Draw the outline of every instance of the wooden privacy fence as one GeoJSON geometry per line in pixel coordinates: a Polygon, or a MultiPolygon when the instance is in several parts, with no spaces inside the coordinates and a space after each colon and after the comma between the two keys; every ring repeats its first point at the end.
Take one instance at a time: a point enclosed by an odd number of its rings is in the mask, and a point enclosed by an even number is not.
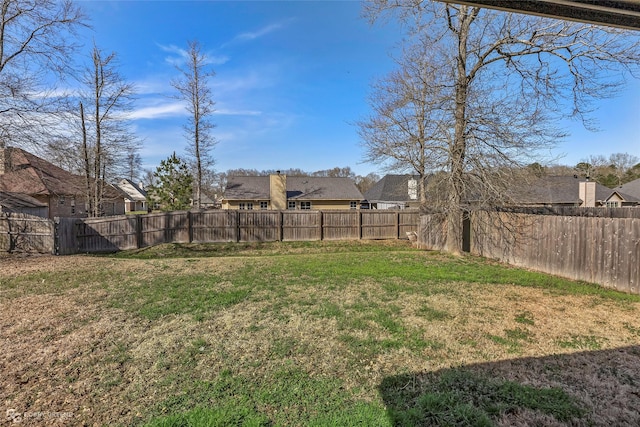
{"type": "MultiPolygon", "coordinates": [[[[500,260],[511,264],[572,279],[586,281],[625,292],[640,294],[640,218],[536,215],[499,212],[472,212],[469,216],[466,236],[471,253],[500,260]]],[[[432,215],[423,215],[420,221],[419,246],[426,249],[442,249],[445,237],[445,224],[442,218],[432,215]]]]}
{"type": "Polygon", "coordinates": [[[392,211],[373,210],[325,211],[261,211],[217,210],[213,211],[185,211],[87,219],[60,218],[56,220],[57,235],[56,244],[58,254],[104,252],[140,248],[165,243],[189,243],[280,241],[337,240],[358,239],[393,239],[406,238],[408,233],[418,231],[419,212],[410,210],[392,211]]]}
{"type": "Polygon", "coordinates": [[[0,251],[10,252],[51,253],[54,251],[54,225],[52,221],[48,219],[31,215],[19,213],[0,213],[0,251]]]}

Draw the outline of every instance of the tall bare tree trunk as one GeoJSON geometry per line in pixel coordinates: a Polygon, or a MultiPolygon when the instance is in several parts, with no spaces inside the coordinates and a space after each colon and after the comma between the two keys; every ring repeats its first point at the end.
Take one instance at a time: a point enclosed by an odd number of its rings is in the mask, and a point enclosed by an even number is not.
{"type": "Polygon", "coordinates": [[[86,192],[86,211],[90,216],[93,212],[92,182],[91,178],[89,153],[87,137],[87,133],[83,103],[81,101],[79,105],[80,110],[80,114],[82,135],[82,151],[84,167],[85,176],[86,192]]]}
{"type": "MultiPolygon", "coordinates": [[[[459,27],[456,31],[458,36],[458,53],[456,63],[456,68],[454,126],[454,134],[450,156],[450,166],[451,170],[449,184],[450,203],[446,210],[447,232],[445,250],[453,254],[460,254],[462,250],[462,213],[461,206],[464,190],[464,174],[466,146],[466,131],[467,123],[466,112],[469,84],[467,73],[467,44],[470,26],[478,12],[462,5],[460,10],[459,27]]],[[[454,24],[450,24],[452,28],[454,24]]]]}

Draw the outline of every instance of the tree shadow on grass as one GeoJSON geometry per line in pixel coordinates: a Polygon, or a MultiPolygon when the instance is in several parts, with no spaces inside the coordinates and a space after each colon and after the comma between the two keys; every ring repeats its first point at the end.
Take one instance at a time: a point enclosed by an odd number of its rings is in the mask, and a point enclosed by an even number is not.
{"type": "Polygon", "coordinates": [[[379,387],[391,424],[395,426],[564,426],[640,426],[640,346],[631,346],[612,350],[583,352],[535,358],[525,358],[480,364],[429,372],[404,374],[385,378],[379,387]]]}

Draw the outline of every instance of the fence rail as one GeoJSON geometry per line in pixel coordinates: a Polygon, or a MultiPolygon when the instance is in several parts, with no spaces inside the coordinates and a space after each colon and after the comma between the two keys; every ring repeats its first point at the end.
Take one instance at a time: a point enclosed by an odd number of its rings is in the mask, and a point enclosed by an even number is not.
{"type": "Polygon", "coordinates": [[[358,210],[340,211],[257,211],[219,210],[215,211],[185,211],[89,219],[59,218],[57,227],[61,235],[57,240],[57,254],[106,252],[146,247],[164,243],[188,243],[292,241],[370,239],[399,239],[407,237],[407,232],[418,232],[419,211],[362,211],[358,210]]]}

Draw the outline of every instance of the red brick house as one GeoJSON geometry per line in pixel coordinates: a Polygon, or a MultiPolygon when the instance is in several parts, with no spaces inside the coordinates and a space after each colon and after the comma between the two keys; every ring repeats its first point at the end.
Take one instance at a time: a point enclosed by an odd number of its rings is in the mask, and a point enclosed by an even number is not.
{"type": "MultiPolygon", "coordinates": [[[[0,148],[0,191],[27,195],[48,206],[48,218],[61,217],[87,217],[85,203],[85,178],[62,169],[43,159],[21,149],[13,147],[0,148]]],[[[104,215],[119,215],[124,214],[124,199],[120,192],[108,185],[104,211],[104,215]]]]}

